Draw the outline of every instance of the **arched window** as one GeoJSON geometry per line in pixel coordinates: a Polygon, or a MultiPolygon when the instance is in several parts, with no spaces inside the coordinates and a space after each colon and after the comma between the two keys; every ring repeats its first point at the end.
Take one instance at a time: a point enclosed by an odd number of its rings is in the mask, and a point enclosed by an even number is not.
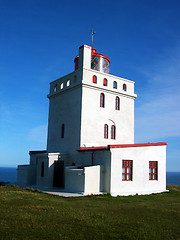
{"type": "Polygon", "coordinates": [[[97,83],[97,76],[95,75],[94,74],[92,79],[93,83],[97,83]]]}
{"type": "Polygon", "coordinates": [[[71,86],[70,85],[70,80],[68,80],[67,83],[67,87],[71,86]]]}
{"type": "Polygon", "coordinates": [[[116,135],[116,132],[115,125],[112,125],[111,128],[111,139],[115,139],[116,135]]]}
{"type": "Polygon", "coordinates": [[[57,87],[58,89],[57,83],[54,88],[54,92],[57,92],[57,87]]]}
{"type": "Polygon", "coordinates": [[[105,77],[103,80],[103,86],[107,86],[108,85],[108,81],[105,77]]]}
{"type": "Polygon", "coordinates": [[[63,89],[63,83],[61,83],[60,88],[63,89]]]}
{"type": "Polygon", "coordinates": [[[41,165],[41,177],[44,177],[44,162],[42,162],[41,165]]]}
{"type": "Polygon", "coordinates": [[[64,138],[65,125],[63,124],[62,123],[61,130],[61,138],[64,138]]]}
{"type": "Polygon", "coordinates": [[[106,123],[104,126],[104,138],[107,139],[108,139],[108,125],[106,123]]]}
{"type": "Polygon", "coordinates": [[[115,110],[120,110],[120,100],[118,96],[116,96],[115,101],[115,110]]]}
{"type": "Polygon", "coordinates": [[[117,89],[117,82],[115,80],[113,83],[113,88],[117,89]]]}
{"type": "Polygon", "coordinates": [[[123,84],[123,90],[126,91],[127,91],[127,85],[125,84],[123,84]]]}
{"type": "Polygon", "coordinates": [[[105,103],[105,97],[104,93],[101,93],[100,96],[100,107],[103,107],[104,109],[105,103]]]}

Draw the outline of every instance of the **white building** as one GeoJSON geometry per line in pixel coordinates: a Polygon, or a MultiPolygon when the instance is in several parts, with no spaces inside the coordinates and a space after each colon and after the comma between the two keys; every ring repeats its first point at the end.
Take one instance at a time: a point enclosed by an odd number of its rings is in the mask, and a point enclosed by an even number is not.
{"type": "Polygon", "coordinates": [[[18,184],[23,186],[32,185],[49,188],[58,187],[60,192],[63,189],[69,192],[80,192],[84,194],[97,194],[102,192],[109,193],[114,196],[120,195],[147,194],[166,191],[166,143],[152,143],[134,144],[134,100],[137,96],[134,92],[134,82],[126,79],[114,76],[109,74],[109,65],[110,61],[108,57],[102,54],[97,53],[95,49],[85,45],[79,47],[79,54],[75,59],[75,71],[50,83],[49,104],[49,113],[47,151],[30,151],[30,165],[18,165],[18,184]]]}

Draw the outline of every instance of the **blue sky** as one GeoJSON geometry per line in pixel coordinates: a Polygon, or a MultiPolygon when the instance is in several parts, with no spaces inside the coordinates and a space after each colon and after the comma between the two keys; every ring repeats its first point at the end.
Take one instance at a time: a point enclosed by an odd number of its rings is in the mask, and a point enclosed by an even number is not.
{"type": "Polygon", "coordinates": [[[96,32],[94,39],[94,46],[98,51],[107,55],[111,59],[110,70],[111,74],[135,81],[135,92],[138,96],[135,102],[135,142],[157,142],[164,141],[168,142],[167,155],[167,171],[180,171],[180,51],[180,0],[142,0],[94,1],[22,0],[10,0],[6,1],[0,0],[0,83],[0,166],[15,166],[19,164],[29,164],[29,158],[28,151],[46,149],[46,142],[48,114],[48,101],[47,96],[50,82],[74,70],[74,58],[78,53],[79,46],[86,44],[91,45],[91,28],[93,27],[96,32]]]}

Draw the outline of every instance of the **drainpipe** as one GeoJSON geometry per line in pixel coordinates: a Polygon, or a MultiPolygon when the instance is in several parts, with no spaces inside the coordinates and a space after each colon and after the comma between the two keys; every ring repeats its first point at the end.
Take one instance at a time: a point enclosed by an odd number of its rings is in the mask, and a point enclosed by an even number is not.
{"type": "Polygon", "coordinates": [[[92,165],[93,167],[94,159],[94,155],[95,151],[92,151],[92,165]]]}

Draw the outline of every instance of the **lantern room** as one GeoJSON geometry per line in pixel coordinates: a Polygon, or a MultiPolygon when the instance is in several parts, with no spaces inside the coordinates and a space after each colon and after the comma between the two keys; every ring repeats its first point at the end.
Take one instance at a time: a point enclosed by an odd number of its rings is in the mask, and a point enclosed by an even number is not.
{"type": "MultiPolygon", "coordinates": [[[[106,56],[103,54],[97,53],[95,48],[92,48],[91,55],[91,69],[99,71],[105,73],[109,73],[109,69],[110,59],[106,56]]],[[[75,65],[75,69],[76,71],[79,67],[79,54],[74,60],[75,65]]]]}
{"type": "Polygon", "coordinates": [[[100,54],[96,52],[96,49],[92,48],[91,66],[91,70],[92,69],[105,73],[109,73],[109,69],[110,59],[106,56],[104,54],[100,54]]]}

